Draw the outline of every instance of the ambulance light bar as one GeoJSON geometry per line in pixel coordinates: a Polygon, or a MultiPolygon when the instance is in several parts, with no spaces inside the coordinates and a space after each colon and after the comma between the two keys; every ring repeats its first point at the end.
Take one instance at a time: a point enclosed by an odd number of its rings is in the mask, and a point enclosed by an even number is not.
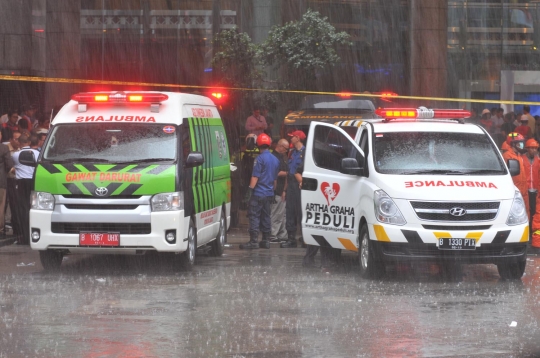
{"type": "Polygon", "coordinates": [[[471,115],[470,111],[455,109],[429,109],[425,107],[420,107],[416,109],[410,108],[399,108],[377,109],[374,113],[388,120],[399,118],[431,119],[461,119],[470,117],[471,115]]]}
{"type": "Polygon", "coordinates": [[[160,103],[168,99],[167,95],[160,93],[135,93],[113,92],[88,92],[84,93],[79,93],[72,96],[71,99],[81,104],[96,103],[160,103]]]}

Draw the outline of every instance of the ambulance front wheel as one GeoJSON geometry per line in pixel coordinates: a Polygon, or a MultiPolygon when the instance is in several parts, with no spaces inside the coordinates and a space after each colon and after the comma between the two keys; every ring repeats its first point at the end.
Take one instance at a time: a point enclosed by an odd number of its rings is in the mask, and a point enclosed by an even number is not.
{"type": "Polygon", "coordinates": [[[222,207],[221,213],[219,230],[217,235],[215,239],[210,243],[211,249],[210,254],[217,257],[222,256],[227,238],[227,229],[225,209],[222,207]]]}
{"type": "Polygon", "coordinates": [[[63,253],[58,251],[47,250],[45,251],[39,251],[40,261],[45,271],[57,271],[59,270],[63,260],[63,253]]]}
{"type": "Polygon", "coordinates": [[[369,235],[369,231],[367,225],[363,225],[360,231],[359,238],[358,256],[360,267],[360,275],[364,278],[371,279],[381,277],[385,272],[385,266],[383,262],[379,259],[375,253],[375,248],[373,243],[370,239],[369,235]]]}
{"type": "Polygon", "coordinates": [[[197,247],[197,231],[192,218],[190,221],[187,240],[188,244],[186,251],[181,254],[179,263],[181,268],[188,271],[192,270],[195,264],[196,255],[197,247]]]}
{"type": "Polygon", "coordinates": [[[502,279],[511,280],[520,280],[523,275],[525,270],[526,264],[526,260],[524,260],[516,263],[498,264],[497,267],[499,274],[502,279]]]}

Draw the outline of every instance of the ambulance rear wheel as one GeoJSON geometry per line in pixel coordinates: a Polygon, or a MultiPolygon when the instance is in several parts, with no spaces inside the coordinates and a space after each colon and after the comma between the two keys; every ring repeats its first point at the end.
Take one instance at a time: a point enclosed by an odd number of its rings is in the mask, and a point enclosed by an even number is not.
{"type": "Polygon", "coordinates": [[[380,277],[385,273],[385,268],[384,263],[379,260],[374,251],[375,249],[372,241],[369,236],[369,231],[367,225],[365,225],[360,229],[359,239],[358,256],[360,267],[360,274],[363,278],[372,279],[380,277]]]}
{"type": "Polygon", "coordinates": [[[57,271],[59,270],[63,260],[63,253],[61,252],[50,250],[44,251],[39,251],[40,261],[45,271],[57,271]]]}
{"type": "Polygon", "coordinates": [[[523,276],[525,269],[526,265],[526,261],[524,260],[518,263],[498,264],[497,266],[500,277],[507,280],[519,280],[523,276]]]}
{"type": "Polygon", "coordinates": [[[192,270],[195,264],[196,255],[197,247],[197,231],[192,219],[191,219],[189,224],[188,235],[187,239],[188,245],[185,252],[180,255],[180,264],[181,268],[188,271],[192,270]]]}
{"type": "Polygon", "coordinates": [[[223,254],[226,241],[227,237],[227,229],[225,211],[222,207],[220,220],[220,224],[218,233],[216,238],[210,243],[211,247],[210,255],[218,257],[223,254]]]}

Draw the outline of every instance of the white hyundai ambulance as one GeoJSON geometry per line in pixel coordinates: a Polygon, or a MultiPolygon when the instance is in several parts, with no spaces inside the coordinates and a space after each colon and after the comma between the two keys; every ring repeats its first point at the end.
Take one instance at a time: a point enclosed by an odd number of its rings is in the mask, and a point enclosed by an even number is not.
{"type": "Polygon", "coordinates": [[[31,249],[39,250],[41,262],[45,269],[56,269],[60,267],[64,255],[75,253],[98,254],[143,254],[149,251],[178,253],[180,266],[190,269],[194,264],[197,247],[208,245],[211,254],[218,256],[222,255],[230,220],[231,182],[230,177],[230,164],[226,134],[217,108],[209,98],[192,94],[163,92],[127,92],[96,92],[75,94],[56,116],[39,158],[33,158],[31,151],[21,153],[20,161],[24,164],[35,166],[34,185],[30,214],[31,249]]]}
{"type": "Polygon", "coordinates": [[[423,261],[440,263],[448,271],[459,268],[461,263],[496,263],[501,278],[518,279],[524,274],[529,233],[528,218],[522,197],[514,185],[511,176],[519,174],[519,162],[511,160],[506,164],[492,139],[484,129],[474,124],[464,124],[462,118],[470,116],[469,112],[460,110],[433,110],[422,107],[418,109],[379,109],[375,112],[384,119],[339,122],[340,126],[314,121],[310,126],[306,147],[302,189],[303,218],[302,222],[303,238],[307,244],[349,250],[358,252],[361,274],[365,277],[377,277],[385,272],[385,263],[404,261],[423,261]]]}

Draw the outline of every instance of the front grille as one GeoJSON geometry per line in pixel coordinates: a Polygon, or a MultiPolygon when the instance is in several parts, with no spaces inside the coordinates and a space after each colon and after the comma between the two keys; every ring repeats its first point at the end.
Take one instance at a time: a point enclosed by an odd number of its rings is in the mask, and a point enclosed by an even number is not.
{"type": "Polygon", "coordinates": [[[132,210],[136,209],[139,205],[103,205],[99,204],[95,205],[89,204],[64,204],[65,207],[69,209],[78,210],[128,210],[132,210]]]}
{"type": "Polygon", "coordinates": [[[73,199],[87,199],[91,198],[92,200],[97,199],[112,199],[110,198],[119,199],[138,199],[142,197],[141,195],[118,195],[103,197],[89,195],[79,194],[62,194],[63,199],[64,198],[73,199]]]}
{"type": "Polygon", "coordinates": [[[395,256],[413,256],[436,257],[483,257],[490,256],[492,257],[524,254],[527,247],[526,244],[485,244],[476,248],[475,250],[439,250],[436,244],[420,244],[416,245],[397,243],[382,243],[381,246],[384,254],[395,256]]]}
{"type": "Polygon", "coordinates": [[[78,234],[81,232],[118,232],[121,234],[151,234],[151,223],[72,223],[54,222],[50,224],[52,233],[69,234],[78,234]]]}
{"type": "Polygon", "coordinates": [[[424,229],[433,230],[437,230],[460,231],[458,230],[464,231],[485,230],[491,229],[491,225],[487,225],[465,226],[460,226],[438,225],[422,225],[424,229]]]}
{"type": "Polygon", "coordinates": [[[410,201],[411,204],[417,216],[422,220],[441,221],[486,221],[493,220],[497,215],[500,204],[500,202],[428,202],[410,201]],[[467,212],[462,216],[455,216],[450,214],[450,210],[454,208],[460,208],[465,210],[467,212]],[[472,210],[479,211],[479,213],[471,213],[472,210]]]}

